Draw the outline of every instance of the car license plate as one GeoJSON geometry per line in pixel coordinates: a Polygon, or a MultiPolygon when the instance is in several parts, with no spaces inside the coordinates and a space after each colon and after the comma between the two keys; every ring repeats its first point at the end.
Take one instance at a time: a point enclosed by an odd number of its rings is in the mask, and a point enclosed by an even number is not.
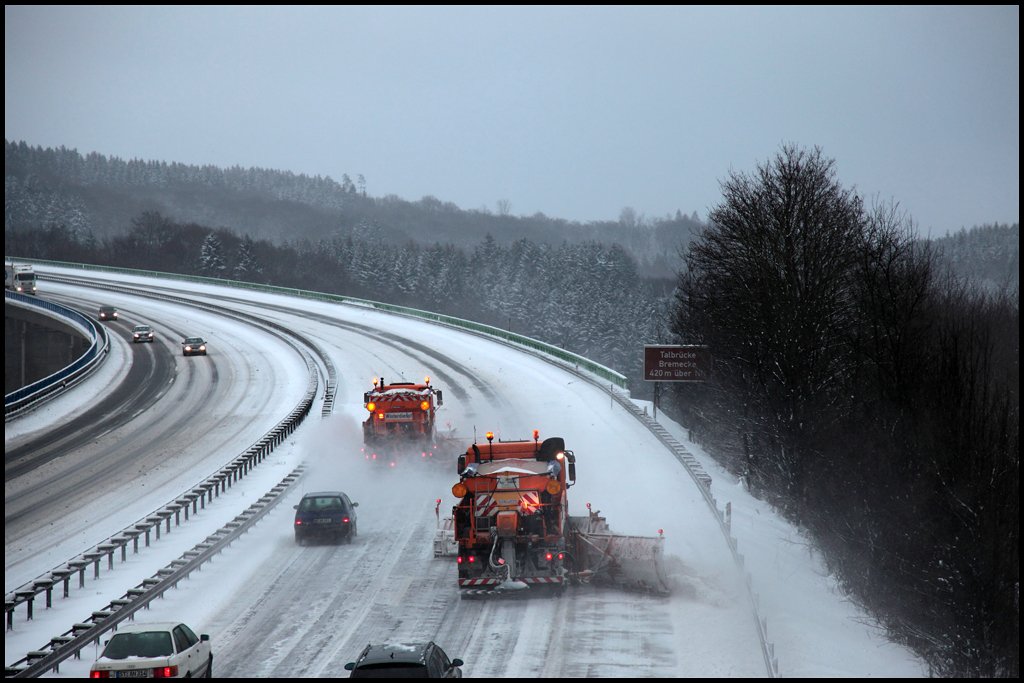
{"type": "Polygon", "coordinates": [[[319,518],[315,520],[316,525],[317,524],[329,524],[333,522],[334,521],[330,518],[319,518]]]}
{"type": "Polygon", "coordinates": [[[111,677],[118,678],[148,678],[152,676],[152,672],[151,669],[133,669],[135,670],[111,671],[111,677]]]}

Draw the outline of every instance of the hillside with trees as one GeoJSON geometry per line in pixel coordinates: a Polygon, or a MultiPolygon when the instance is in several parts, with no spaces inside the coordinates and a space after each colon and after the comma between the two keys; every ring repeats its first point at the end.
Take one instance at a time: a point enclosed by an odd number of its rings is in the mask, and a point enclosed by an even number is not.
{"type": "Polygon", "coordinates": [[[523,239],[552,246],[596,242],[620,245],[636,259],[639,270],[652,277],[673,277],[678,266],[678,249],[703,227],[695,214],[649,219],[626,206],[617,221],[579,223],[542,215],[514,216],[507,201],[498,202],[495,212],[481,209],[467,211],[431,196],[413,202],[393,196],[375,197],[368,195],[366,178],[357,174],[355,182],[345,173],[340,182],[324,177],[257,168],[194,166],[160,161],[124,160],[95,153],[83,156],[74,150],[31,147],[22,142],[5,141],[5,224],[23,230],[65,225],[79,239],[102,239],[125,233],[143,213],[157,213],[176,223],[202,225],[280,244],[292,240],[314,241],[350,237],[398,246],[410,241],[423,245],[438,243],[469,247],[490,234],[503,246],[523,239]]]}
{"type": "Polygon", "coordinates": [[[934,240],[935,249],[941,258],[961,280],[991,292],[1019,290],[1019,223],[1013,224],[995,224],[976,226],[970,229],[963,229],[946,237],[934,240]]]}

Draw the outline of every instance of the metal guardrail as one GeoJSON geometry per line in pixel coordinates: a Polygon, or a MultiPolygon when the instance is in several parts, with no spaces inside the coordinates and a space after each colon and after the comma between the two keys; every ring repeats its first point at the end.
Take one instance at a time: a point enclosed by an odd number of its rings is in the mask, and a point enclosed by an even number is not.
{"type": "Polygon", "coordinates": [[[92,340],[90,345],[83,355],[61,370],[5,395],[5,420],[15,417],[49,399],[88,376],[106,358],[109,347],[109,340],[106,330],[94,321],[75,310],[50,301],[5,290],[5,302],[29,308],[34,308],[47,311],[64,319],[81,330],[86,337],[92,340]]]}

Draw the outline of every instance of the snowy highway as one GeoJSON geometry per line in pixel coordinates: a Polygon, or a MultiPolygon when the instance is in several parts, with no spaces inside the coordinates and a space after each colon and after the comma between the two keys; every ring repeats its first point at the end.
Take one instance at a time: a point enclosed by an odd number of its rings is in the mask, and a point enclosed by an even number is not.
{"type": "MultiPolygon", "coordinates": [[[[314,340],[338,371],[334,414],[321,418],[319,401],[301,427],[252,475],[196,518],[137,556],[26,622],[20,611],[4,642],[8,665],[117,596],[232,517],[302,463],[306,472],[283,501],[251,531],[145,613],[145,620],[179,619],[212,638],[216,677],[338,677],[368,641],[435,640],[453,657],[461,657],[468,677],[602,677],[763,676],[767,673],[744,580],[694,482],[647,428],[614,402],[601,387],[523,351],[446,327],[357,307],[159,280],[160,287],[181,289],[218,304],[271,320],[314,340]],[[489,429],[500,439],[528,438],[534,428],[546,436],[562,436],[577,457],[577,484],[568,492],[573,515],[592,502],[617,533],[655,535],[662,528],[673,594],[664,598],[580,585],[559,598],[460,600],[452,558],[432,557],[436,499],[450,513],[456,455],[489,429]],[[446,396],[439,420],[451,436],[438,457],[389,469],[362,458],[362,395],[373,376],[414,382],[427,374],[446,396]],[[291,530],[292,506],[305,491],[342,489],[359,503],[359,536],[353,545],[296,546],[291,530]]],[[[256,327],[183,305],[48,282],[42,267],[42,289],[92,306],[109,302],[167,332],[157,341],[174,355],[172,378],[147,410],[31,472],[5,480],[5,509],[28,492],[62,491],[62,503],[5,526],[5,593],[31,580],[167,502],[242,451],[292,408],[306,387],[307,371],[296,351],[256,327]],[[178,343],[187,334],[207,337],[211,355],[182,359],[178,343]],[[102,477],[83,477],[101,464],[102,477]]],[[[695,448],[715,482],[716,498],[733,502],[733,526],[761,597],[783,676],[921,676],[920,664],[907,652],[884,641],[841,596],[798,535],[695,448]]],[[[119,338],[98,375],[40,410],[6,425],[5,453],[43,439],[43,435],[82,412],[150,351],[119,338]]],[[[91,647],[52,675],[81,677],[96,656],[91,647]]]]}

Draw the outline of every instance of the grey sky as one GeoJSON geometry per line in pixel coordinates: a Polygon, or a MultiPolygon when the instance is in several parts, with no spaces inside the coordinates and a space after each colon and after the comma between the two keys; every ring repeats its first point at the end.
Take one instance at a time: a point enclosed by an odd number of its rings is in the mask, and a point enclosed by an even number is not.
{"type": "Polygon", "coordinates": [[[371,196],[395,195],[414,201],[428,194],[466,209],[495,209],[497,200],[509,200],[513,215],[545,214],[580,221],[616,219],[626,205],[649,217],[696,211],[702,219],[721,198],[719,183],[730,170],[751,171],[786,143],[815,147],[836,160],[840,180],[869,199],[895,200],[932,236],[982,223],[1019,221],[1019,7],[858,7],[836,8],[748,7],[523,7],[419,8],[393,7],[5,7],[5,139],[49,147],[63,146],[112,156],[223,166],[255,166],[315,175],[364,174],[371,196]]]}

